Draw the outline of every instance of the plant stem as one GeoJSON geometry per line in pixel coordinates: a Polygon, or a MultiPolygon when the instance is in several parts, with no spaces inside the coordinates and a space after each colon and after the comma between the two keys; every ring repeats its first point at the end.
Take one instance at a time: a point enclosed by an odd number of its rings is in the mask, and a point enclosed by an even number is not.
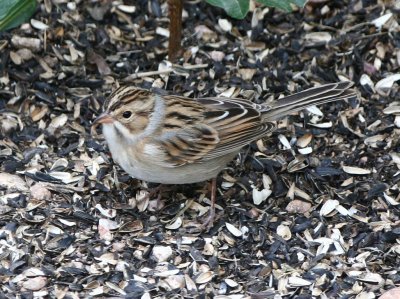
{"type": "Polygon", "coordinates": [[[168,55],[170,61],[174,63],[181,52],[181,46],[182,24],[182,18],[183,0],[168,0],[169,13],[170,23],[169,28],[170,34],[169,38],[168,55]]]}

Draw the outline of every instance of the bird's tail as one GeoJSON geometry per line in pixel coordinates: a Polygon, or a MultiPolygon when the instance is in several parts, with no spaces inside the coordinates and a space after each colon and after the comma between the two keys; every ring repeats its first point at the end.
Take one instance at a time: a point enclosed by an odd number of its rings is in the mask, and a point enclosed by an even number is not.
{"type": "Polygon", "coordinates": [[[335,101],[353,98],[357,97],[356,91],[350,88],[355,84],[350,81],[345,82],[341,82],[323,85],[316,87],[285,97],[270,104],[262,113],[263,119],[269,121],[273,121],[293,113],[314,105],[317,105],[335,101]]]}

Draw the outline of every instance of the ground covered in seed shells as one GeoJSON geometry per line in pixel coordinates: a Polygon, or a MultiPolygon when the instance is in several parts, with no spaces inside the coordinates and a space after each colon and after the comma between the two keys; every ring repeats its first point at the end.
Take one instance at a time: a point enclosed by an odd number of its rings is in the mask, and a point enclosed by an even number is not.
{"type": "Polygon", "coordinates": [[[101,297],[152,298],[376,298],[398,298],[400,254],[400,91],[400,27],[398,23],[399,4],[391,1],[312,1],[303,9],[290,14],[254,6],[245,20],[234,20],[202,1],[186,1],[184,7],[184,53],[175,65],[167,61],[168,20],[165,1],[84,1],[44,0],[30,22],[0,35],[0,298],[76,298],[101,297]],[[209,232],[199,232],[199,221],[209,209],[209,192],[206,184],[172,186],[162,193],[161,210],[156,211],[156,196],[146,196],[154,185],[131,178],[114,163],[103,140],[90,134],[91,121],[100,113],[103,101],[118,84],[129,84],[192,97],[221,95],[247,98],[260,103],[319,84],[353,79],[359,94],[359,100],[329,104],[302,112],[280,122],[278,130],[269,137],[245,148],[218,178],[217,221],[209,232]]]}

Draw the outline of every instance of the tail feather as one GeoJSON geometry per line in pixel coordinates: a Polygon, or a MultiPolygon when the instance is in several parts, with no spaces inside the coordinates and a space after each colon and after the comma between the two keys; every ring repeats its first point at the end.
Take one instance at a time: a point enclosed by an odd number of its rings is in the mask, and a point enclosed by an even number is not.
{"type": "Polygon", "coordinates": [[[357,96],[356,92],[351,87],[355,84],[349,80],[348,82],[341,82],[323,85],[306,90],[283,98],[272,103],[266,110],[262,111],[263,119],[270,121],[274,121],[287,115],[304,109],[314,105],[318,105],[330,102],[352,98],[357,96]]]}

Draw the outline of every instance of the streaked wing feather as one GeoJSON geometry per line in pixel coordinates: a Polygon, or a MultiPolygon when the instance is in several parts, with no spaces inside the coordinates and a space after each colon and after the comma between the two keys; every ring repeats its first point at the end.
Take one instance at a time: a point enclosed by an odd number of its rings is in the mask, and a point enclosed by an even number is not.
{"type": "Polygon", "coordinates": [[[243,131],[225,139],[223,143],[221,143],[213,150],[208,153],[203,159],[210,159],[218,157],[232,152],[239,151],[243,147],[254,141],[259,139],[275,129],[275,124],[268,122],[262,124],[251,130],[243,131]]]}
{"type": "Polygon", "coordinates": [[[260,138],[275,128],[274,124],[269,122],[262,122],[261,117],[261,113],[259,112],[260,106],[246,100],[223,98],[208,98],[206,99],[198,99],[198,101],[207,107],[211,111],[205,113],[206,118],[205,121],[208,125],[214,128],[218,133],[220,140],[216,148],[205,155],[203,159],[210,159],[225,155],[239,150],[244,146],[255,140],[260,138]],[[219,114],[214,111],[219,111],[219,114]]]}
{"type": "MultiPolygon", "coordinates": [[[[183,122],[186,124],[177,129],[169,129],[153,141],[154,146],[160,151],[163,156],[161,163],[174,167],[190,163],[194,163],[219,157],[238,151],[247,144],[264,136],[275,129],[273,121],[292,113],[313,105],[321,104],[348,98],[355,97],[356,93],[350,89],[352,82],[341,82],[317,87],[289,96],[277,101],[269,106],[256,104],[246,100],[225,98],[201,98],[196,100],[197,104],[195,115],[202,115],[201,119],[197,117],[196,122],[183,122]]],[[[181,102],[175,100],[179,97],[168,96],[169,100],[174,102],[177,109],[191,107],[190,100],[181,97],[181,102]]]]}
{"type": "Polygon", "coordinates": [[[204,124],[197,124],[199,125],[189,126],[185,128],[164,134],[153,140],[153,143],[157,145],[161,150],[162,148],[166,160],[171,167],[175,167],[195,162],[201,159],[216,147],[220,140],[217,131],[213,128],[204,124]]]}

